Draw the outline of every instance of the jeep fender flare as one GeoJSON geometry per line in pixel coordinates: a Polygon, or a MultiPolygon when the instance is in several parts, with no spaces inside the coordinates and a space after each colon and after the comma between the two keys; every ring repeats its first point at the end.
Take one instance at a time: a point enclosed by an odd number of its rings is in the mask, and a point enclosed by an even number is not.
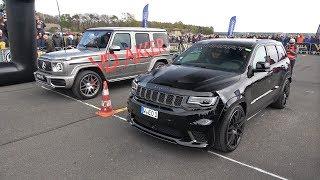
{"type": "MultiPolygon", "coordinates": [[[[219,119],[221,119],[221,118],[225,112],[227,112],[229,108],[235,105],[243,104],[244,103],[246,104],[245,98],[242,94],[236,95],[232,97],[229,99],[227,99],[223,96],[219,94],[219,96],[224,105],[224,106],[221,112],[220,111],[219,119]]],[[[247,107],[244,107],[244,111],[247,112],[247,107]]]]}

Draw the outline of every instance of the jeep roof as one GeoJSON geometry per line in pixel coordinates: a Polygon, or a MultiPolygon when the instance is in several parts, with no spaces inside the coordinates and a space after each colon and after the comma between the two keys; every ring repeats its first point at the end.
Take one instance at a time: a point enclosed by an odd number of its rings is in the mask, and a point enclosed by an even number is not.
{"type": "Polygon", "coordinates": [[[276,45],[281,45],[281,42],[275,41],[276,40],[266,39],[210,39],[208,40],[200,41],[199,43],[203,44],[214,43],[224,43],[232,45],[237,45],[250,46],[252,47],[258,44],[263,44],[274,43],[276,45]]]}

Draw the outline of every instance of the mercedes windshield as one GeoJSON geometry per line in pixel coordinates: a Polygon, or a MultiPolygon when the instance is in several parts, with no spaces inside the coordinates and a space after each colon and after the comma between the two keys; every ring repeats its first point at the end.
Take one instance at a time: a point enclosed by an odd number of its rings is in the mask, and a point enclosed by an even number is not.
{"type": "Polygon", "coordinates": [[[101,49],[106,48],[107,45],[110,39],[112,32],[112,31],[94,30],[87,30],[89,31],[85,31],[81,40],[79,43],[77,48],[79,49],[88,48],[96,48],[101,49]]]}

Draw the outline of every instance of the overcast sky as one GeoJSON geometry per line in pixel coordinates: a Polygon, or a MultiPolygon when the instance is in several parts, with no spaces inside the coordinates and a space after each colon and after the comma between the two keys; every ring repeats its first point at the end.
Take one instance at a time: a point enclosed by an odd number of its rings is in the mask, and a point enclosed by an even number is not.
{"type": "MultiPolygon", "coordinates": [[[[237,16],[237,23],[235,29],[238,32],[302,32],[315,33],[320,23],[320,0],[240,0],[198,0],[194,1],[190,0],[58,0],[60,7],[61,14],[92,13],[114,15],[120,16],[123,13],[127,12],[133,14],[137,20],[141,20],[142,16],[142,10],[145,4],[149,4],[149,21],[173,22],[182,21],[183,23],[190,24],[208,26],[213,26],[216,31],[223,32],[227,31],[230,17],[237,16]]],[[[36,11],[53,15],[58,15],[56,0],[36,0],[36,11]]]]}

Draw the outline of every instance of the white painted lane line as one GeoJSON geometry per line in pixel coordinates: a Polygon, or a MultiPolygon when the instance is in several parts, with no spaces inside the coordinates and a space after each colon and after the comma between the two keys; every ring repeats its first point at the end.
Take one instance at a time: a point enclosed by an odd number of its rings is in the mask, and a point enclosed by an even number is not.
{"type": "Polygon", "coordinates": [[[260,109],[259,111],[247,119],[246,121],[248,121],[254,117],[262,111],[260,109]]]}
{"type": "MultiPolygon", "coordinates": [[[[52,92],[56,93],[65,97],[76,101],[88,106],[98,110],[99,110],[101,109],[93,105],[82,101],[69,96],[59,92],[53,90],[42,86],[41,87],[52,92]]],[[[127,121],[126,118],[121,117],[117,115],[113,115],[113,116],[118,118],[124,121],[127,121]]]]}
{"type": "Polygon", "coordinates": [[[69,96],[59,92],[53,90],[45,87],[44,86],[40,86],[43,88],[50,91],[61,95],[68,98],[76,101],[88,106],[98,110],[99,110],[101,109],[93,105],[82,101],[69,96]]]}
{"type": "Polygon", "coordinates": [[[118,118],[124,121],[127,121],[126,118],[120,117],[122,116],[114,115],[113,116],[118,118]]]}
{"type": "Polygon", "coordinates": [[[228,157],[222,155],[211,151],[208,151],[208,153],[213,154],[219,157],[230,161],[246,167],[253,169],[260,172],[276,178],[283,180],[288,180],[288,179],[273,173],[267,171],[260,168],[249,165],[238,161],[228,157]]]}

